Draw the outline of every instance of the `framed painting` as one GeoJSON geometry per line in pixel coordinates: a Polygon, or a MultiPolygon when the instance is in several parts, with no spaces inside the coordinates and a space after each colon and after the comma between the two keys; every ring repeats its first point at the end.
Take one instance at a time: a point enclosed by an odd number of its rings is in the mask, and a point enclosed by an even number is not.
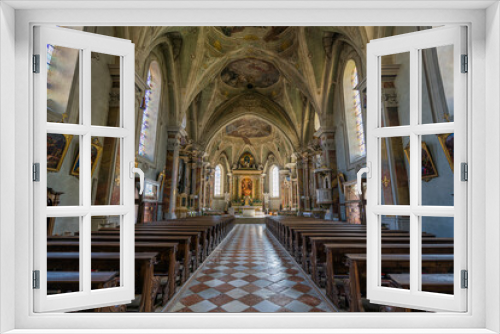
{"type": "Polygon", "coordinates": [[[452,171],[453,173],[454,171],[454,133],[449,133],[447,134],[441,134],[437,135],[438,138],[449,164],[452,171]]]}
{"type": "MultiPolygon", "coordinates": [[[[422,180],[427,182],[434,178],[439,176],[431,155],[426,143],[422,141],[422,180]]],[[[410,148],[409,143],[404,150],[407,159],[410,164],[410,148]]]]}
{"type": "Polygon", "coordinates": [[[70,144],[73,137],[73,135],[59,134],[47,133],[47,171],[54,172],[58,172],[61,167],[68,150],[70,144]]]}
{"type": "MultiPolygon", "coordinates": [[[[92,176],[94,172],[98,162],[102,154],[103,147],[102,146],[97,138],[95,138],[91,145],[91,174],[92,176]]],[[[70,174],[75,176],[79,176],[79,153],[76,157],[70,174]]]]}

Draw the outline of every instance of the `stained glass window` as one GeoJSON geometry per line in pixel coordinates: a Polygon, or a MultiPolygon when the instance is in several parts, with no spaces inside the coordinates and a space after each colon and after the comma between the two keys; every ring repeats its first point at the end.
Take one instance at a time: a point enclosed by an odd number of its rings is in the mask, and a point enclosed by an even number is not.
{"type": "Polygon", "coordinates": [[[143,157],[151,161],[155,161],[155,154],[157,131],[157,125],[159,108],[161,96],[161,90],[162,80],[161,71],[159,65],[155,60],[150,65],[147,78],[147,86],[150,88],[146,90],[144,101],[144,110],[142,119],[140,132],[138,154],[143,157]]]}
{"type": "Polygon", "coordinates": [[[272,168],[271,177],[271,189],[272,197],[279,197],[279,170],[277,166],[273,166],[272,168]]]}
{"type": "Polygon", "coordinates": [[[221,195],[221,166],[219,165],[217,165],[215,169],[215,177],[214,194],[217,195],[221,195]]]}
{"type": "Polygon", "coordinates": [[[354,162],[358,159],[366,156],[366,149],[363,122],[361,100],[360,92],[356,88],[359,82],[358,72],[354,60],[349,60],[346,65],[344,72],[344,78],[343,82],[344,92],[345,118],[347,132],[350,160],[350,162],[354,162]]]}

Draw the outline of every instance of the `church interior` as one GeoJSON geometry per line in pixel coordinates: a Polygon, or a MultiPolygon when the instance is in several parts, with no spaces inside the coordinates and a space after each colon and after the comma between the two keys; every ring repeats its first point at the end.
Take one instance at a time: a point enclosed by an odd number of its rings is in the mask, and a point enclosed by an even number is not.
{"type": "MultiPolygon", "coordinates": [[[[366,48],[371,40],[428,29],[433,27],[384,27],[216,26],[180,27],[160,26],[72,27],[68,28],[131,40],[135,45],[136,166],[145,172],[145,191],[135,193],[135,276],[136,298],[131,304],[104,307],[83,312],[419,312],[408,309],[371,303],[366,299],[366,179],[361,194],[355,192],[357,171],[366,166],[367,144],[366,48]]],[[[79,55],[75,50],[48,44],[47,122],[78,123],[79,55]]],[[[79,205],[81,190],[79,180],[79,136],[47,133],[47,206],[79,205]]],[[[79,284],[68,275],[78,271],[79,218],[53,217],[47,219],[47,253],[48,289],[51,294],[69,293],[79,284]]],[[[423,77],[422,118],[425,123],[453,122],[453,52],[447,47],[437,47],[423,51],[423,77]]],[[[422,222],[422,246],[425,253],[425,291],[453,294],[453,217],[426,217],[422,222]],[[431,254],[447,255],[434,261],[431,254]]],[[[422,199],[430,205],[453,206],[453,133],[422,136],[422,199]]],[[[120,58],[111,55],[92,53],[92,125],[117,126],[120,122],[120,58]]],[[[119,254],[120,216],[92,216],[92,289],[103,289],[119,285],[119,254]]],[[[386,287],[409,289],[409,216],[382,216],[382,260],[382,284],[386,287]]],[[[382,106],[382,121],[385,126],[409,125],[409,53],[381,57],[382,106]]],[[[119,204],[123,194],[120,189],[120,140],[112,137],[92,137],[92,205],[119,204]]],[[[409,137],[392,137],[381,140],[381,204],[410,205],[409,164],[409,137]]]]}

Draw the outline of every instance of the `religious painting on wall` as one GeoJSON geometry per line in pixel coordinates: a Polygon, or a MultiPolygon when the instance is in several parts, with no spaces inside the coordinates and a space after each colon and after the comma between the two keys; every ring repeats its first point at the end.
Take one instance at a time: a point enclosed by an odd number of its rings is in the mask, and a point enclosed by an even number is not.
{"type": "MultiPolygon", "coordinates": [[[[425,142],[422,141],[422,163],[421,167],[422,171],[422,180],[426,181],[430,181],[431,179],[439,176],[436,168],[433,161],[429,150],[425,142]]],[[[410,161],[410,148],[409,142],[404,151],[409,163],[410,161]]]]}
{"type": "Polygon", "coordinates": [[[73,137],[72,135],[59,134],[55,134],[49,133],[47,136],[47,170],[53,172],[58,172],[60,169],[68,149],[70,144],[73,137]]]}
{"type": "Polygon", "coordinates": [[[242,179],[241,184],[241,190],[242,196],[244,199],[245,206],[246,205],[250,205],[250,199],[252,195],[253,185],[251,178],[247,177],[246,177],[242,179]]]}
{"type": "Polygon", "coordinates": [[[242,154],[239,160],[239,168],[247,169],[251,169],[255,168],[255,160],[253,156],[249,153],[247,153],[249,152],[242,154]]]}
{"type": "Polygon", "coordinates": [[[452,171],[453,173],[454,169],[454,133],[450,133],[446,134],[443,134],[437,135],[442,148],[444,152],[449,164],[452,171]]]}
{"type": "MultiPolygon", "coordinates": [[[[91,145],[91,174],[92,176],[94,172],[98,162],[102,154],[102,152],[103,148],[98,139],[94,138],[94,140],[92,144],[91,145]]],[[[79,154],[78,154],[73,165],[73,167],[71,171],[71,175],[78,176],[79,176],[79,154]]]]}

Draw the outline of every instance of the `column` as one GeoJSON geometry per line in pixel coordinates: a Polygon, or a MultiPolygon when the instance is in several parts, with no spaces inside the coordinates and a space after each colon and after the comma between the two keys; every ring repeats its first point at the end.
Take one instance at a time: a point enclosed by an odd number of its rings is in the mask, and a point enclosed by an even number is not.
{"type": "Polygon", "coordinates": [[[303,191],[304,205],[304,209],[305,211],[309,211],[311,210],[310,206],[309,187],[309,158],[307,153],[304,153],[303,158],[302,156],[303,168],[303,176],[304,174],[303,181],[303,191]]]}
{"type": "Polygon", "coordinates": [[[173,128],[168,130],[166,166],[166,179],[163,196],[163,209],[169,208],[165,216],[166,219],[176,219],[175,211],[177,192],[177,186],[179,163],[179,155],[180,135],[179,130],[173,128]]]}
{"type": "Polygon", "coordinates": [[[265,206],[265,200],[264,196],[265,190],[265,180],[266,174],[264,173],[260,175],[261,185],[261,192],[262,208],[262,212],[265,212],[266,207],[265,206]]]}
{"type": "Polygon", "coordinates": [[[339,186],[337,180],[337,172],[338,172],[336,151],[335,146],[335,131],[332,129],[320,129],[319,134],[323,160],[327,167],[331,169],[331,182],[333,203],[330,207],[330,211],[331,215],[324,218],[329,218],[333,219],[335,216],[340,217],[339,206],[339,186]]]}
{"type": "Polygon", "coordinates": [[[297,215],[301,217],[304,210],[304,204],[303,200],[304,194],[304,188],[303,184],[304,184],[303,180],[304,176],[303,169],[303,163],[302,163],[300,155],[298,155],[297,162],[296,161],[297,171],[297,196],[298,210],[297,215]]]}
{"type": "Polygon", "coordinates": [[[196,209],[200,215],[202,213],[202,209],[203,205],[202,200],[203,190],[202,185],[203,187],[203,170],[202,153],[198,152],[196,156],[196,175],[195,180],[196,178],[195,189],[195,201],[196,209]]]}

